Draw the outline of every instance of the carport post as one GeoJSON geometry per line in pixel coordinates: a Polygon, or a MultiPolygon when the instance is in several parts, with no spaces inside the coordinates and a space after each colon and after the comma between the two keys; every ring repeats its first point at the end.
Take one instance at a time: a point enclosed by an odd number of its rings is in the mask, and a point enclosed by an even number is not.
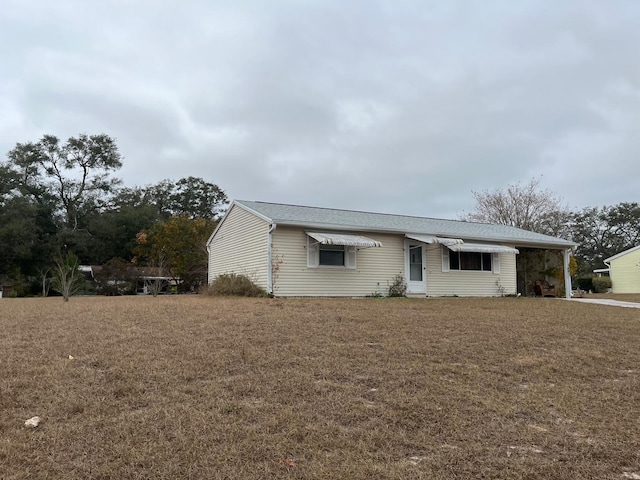
{"type": "Polygon", "coordinates": [[[566,249],[563,251],[564,267],[564,274],[565,298],[570,299],[571,297],[571,280],[569,268],[570,258],[571,249],[566,249]]]}

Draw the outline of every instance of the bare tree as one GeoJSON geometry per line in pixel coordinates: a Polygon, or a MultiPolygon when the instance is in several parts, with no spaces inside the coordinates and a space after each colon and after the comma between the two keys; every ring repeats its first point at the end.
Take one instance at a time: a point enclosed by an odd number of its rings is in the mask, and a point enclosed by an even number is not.
{"type": "Polygon", "coordinates": [[[472,191],[477,203],[474,212],[461,216],[461,220],[506,225],[548,235],[568,238],[570,234],[569,227],[571,216],[571,210],[564,205],[562,199],[550,190],[540,189],[540,179],[533,178],[526,184],[519,183],[510,185],[505,189],[498,189],[491,191],[472,191]]]}
{"type": "Polygon", "coordinates": [[[156,298],[161,292],[163,287],[166,283],[166,281],[163,277],[165,273],[165,256],[160,252],[154,257],[154,261],[150,262],[149,266],[152,278],[144,281],[147,288],[147,292],[156,298]]]}
{"type": "Polygon", "coordinates": [[[53,276],[51,282],[51,288],[62,295],[65,302],[68,302],[69,297],[81,290],[85,283],[84,278],[79,269],[79,261],[77,256],[72,253],[68,253],[63,256],[55,259],[55,265],[53,269],[53,276]]]}
{"type": "Polygon", "coordinates": [[[42,268],[38,269],[38,274],[41,280],[42,292],[42,297],[47,297],[51,286],[51,278],[49,277],[49,273],[51,269],[47,267],[48,268],[42,268]]]}

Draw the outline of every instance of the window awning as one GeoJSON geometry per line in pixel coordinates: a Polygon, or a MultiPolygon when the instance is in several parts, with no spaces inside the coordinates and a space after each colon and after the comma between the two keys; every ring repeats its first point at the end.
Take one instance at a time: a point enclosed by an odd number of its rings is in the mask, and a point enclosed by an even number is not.
{"type": "Polygon", "coordinates": [[[306,232],[306,234],[314,239],[319,243],[325,245],[336,245],[353,246],[363,248],[378,247],[382,247],[382,243],[365,236],[332,233],[316,232],[306,232]]]}
{"type": "Polygon", "coordinates": [[[433,243],[445,245],[447,246],[452,245],[462,244],[463,240],[460,239],[441,237],[427,235],[411,234],[406,234],[405,236],[410,239],[416,240],[424,243],[433,244],[433,243]]]}
{"type": "Polygon", "coordinates": [[[496,245],[481,244],[469,243],[462,243],[464,244],[450,245],[446,245],[450,250],[458,252],[469,252],[492,253],[508,253],[517,254],[520,252],[515,248],[506,246],[496,245]]]}

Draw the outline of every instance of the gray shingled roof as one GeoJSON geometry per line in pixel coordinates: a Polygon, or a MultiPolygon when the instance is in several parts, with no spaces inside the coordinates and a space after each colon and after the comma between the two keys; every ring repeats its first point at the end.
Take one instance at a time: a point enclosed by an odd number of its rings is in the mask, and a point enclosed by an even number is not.
{"type": "Polygon", "coordinates": [[[502,242],[520,246],[559,248],[566,248],[576,245],[574,242],[509,226],[401,215],[375,213],[355,211],[239,200],[233,202],[258,214],[273,223],[319,229],[370,232],[383,232],[407,234],[423,234],[446,237],[462,238],[464,240],[477,240],[491,242],[502,242]]]}

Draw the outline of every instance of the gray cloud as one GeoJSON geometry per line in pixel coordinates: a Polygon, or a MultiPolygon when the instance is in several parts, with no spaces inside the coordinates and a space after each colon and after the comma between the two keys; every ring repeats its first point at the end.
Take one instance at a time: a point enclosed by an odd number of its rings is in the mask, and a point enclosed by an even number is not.
{"type": "Polygon", "coordinates": [[[634,131],[640,110],[640,64],[638,56],[640,5],[630,0],[605,4],[595,1],[456,2],[452,1],[339,2],[335,1],[217,2],[202,1],[130,2],[111,0],[95,4],[73,0],[55,2],[13,0],[0,15],[0,109],[0,147],[4,153],[20,142],[35,140],[47,132],[65,138],[82,132],[114,135],[126,160],[120,173],[127,185],[141,185],[195,174],[220,185],[230,197],[454,218],[474,205],[472,190],[494,189],[542,175],[542,187],[554,190],[575,208],[638,200],[640,141],[634,131]]]}

